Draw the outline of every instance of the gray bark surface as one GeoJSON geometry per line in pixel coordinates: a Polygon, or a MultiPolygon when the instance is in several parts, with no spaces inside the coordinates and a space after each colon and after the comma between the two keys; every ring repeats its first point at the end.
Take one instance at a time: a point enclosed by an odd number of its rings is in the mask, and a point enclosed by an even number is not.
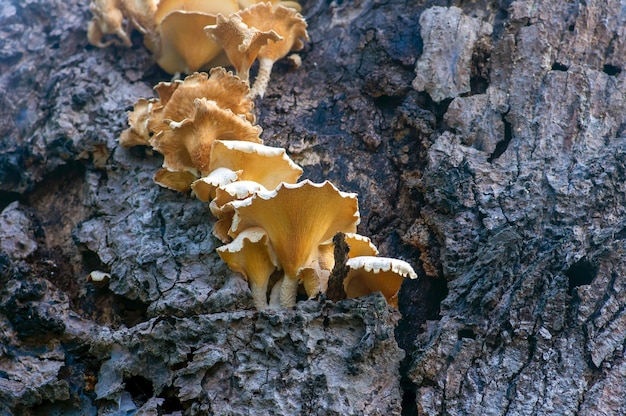
{"type": "Polygon", "coordinates": [[[158,186],[151,179],[163,159],[143,149],[122,150],[116,139],[126,126],[126,112],[139,97],[153,97],[152,85],[170,77],[157,68],[135,32],[132,48],[95,48],[87,44],[88,1],[0,0],[0,265],[0,414],[31,415],[221,414],[454,415],[626,414],[626,290],[625,235],[626,219],[626,90],[623,67],[626,54],[626,14],[622,2],[503,1],[499,2],[303,1],[311,41],[304,47],[302,68],[278,62],[265,97],[256,101],[257,120],[266,144],[284,147],[312,181],[332,180],[342,191],[358,192],[362,221],[358,232],[371,237],[382,255],[404,259],[414,266],[420,278],[405,282],[399,298],[401,318],[378,294],[362,299],[299,302],[294,310],[256,313],[245,281],[227,268],[214,251],[220,244],[211,234],[213,220],[206,204],[158,186]],[[110,273],[111,281],[102,287],[86,280],[94,269],[110,273]]]}

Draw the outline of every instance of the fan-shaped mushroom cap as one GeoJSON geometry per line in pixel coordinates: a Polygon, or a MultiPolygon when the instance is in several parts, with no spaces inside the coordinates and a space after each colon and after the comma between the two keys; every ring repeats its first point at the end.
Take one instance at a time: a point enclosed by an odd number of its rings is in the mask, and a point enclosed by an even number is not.
{"type": "Polygon", "coordinates": [[[248,280],[251,290],[255,306],[260,310],[267,308],[267,292],[269,279],[271,275],[278,266],[278,262],[275,254],[271,246],[267,235],[262,228],[256,227],[254,228],[249,228],[240,233],[237,238],[227,245],[217,248],[218,253],[231,269],[242,274],[248,280]]]}
{"type": "Polygon", "coordinates": [[[154,149],[162,153],[164,157],[163,167],[172,170],[198,172],[198,177],[210,173],[209,164],[212,142],[217,139],[262,142],[259,136],[262,130],[259,126],[254,126],[244,119],[236,115],[232,111],[222,109],[213,101],[202,98],[195,98],[194,103],[195,109],[192,118],[187,118],[179,122],[164,120],[169,123],[170,128],[162,131],[152,138],[151,143],[154,149]]]}
{"type": "Polygon", "coordinates": [[[402,260],[382,257],[362,256],[351,258],[346,262],[350,269],[344,281],[344,288],[348,298],[358,297],[379,291],[384,295],[388,303],[394,307],[398,306],[397,296],[404,278],[408,277],[412,279],[418,278],[416,274],[410,265],[402,260]]]}
{"type": "Polygon", "coordinates": [[[247,82],[249,75],[249,69],[255,60],[260,49],[266,45],[271,41],[283,40],[277,33],[272,30],[263,31],[245,24],[239,14],[232,14],[228,17],[218,13],[215,25],[209,25],[204,28],[207,35],[217,44],[223,48],[229,60],[236,70],[239,77],[247,82]]]}
{"type": "Polygon", "coordinates": [[[281,299],[282,306],[290,306],[294,305],[300,269],[307,267],[314,267],[318,260],[318,248],[321,243],[329,239],[337,232],[355,232],[360,219],[356,194],[341,192],[328,181],[318,184],[306,180],[297,184],[281,184],[274,191],[258,194],[242,201],[233,202],[235,214],[229,234],[234,237],[247,228],[258,226],[266,230],[285,274],[285,279],[282,284],[281,299]]]}
{"type": "Polygon", "coordinates": [[[170,171],[166,169],[159,169],[155,174],[153,180],[160,185],[167,188],[181,192],[190,192],[192,182],[197,179],[195,175],[187,171],[170,171]]]}
{"type": "Polygon", "coordinates": [[[204,202],[208,202],[215,197],[215,191],[218,187],[223,186],[236,181],[240,172],[225,168],[217,168],[219,169],[212,170],[210,174],[195,181],[191,185],[197,198],[204,202]]]}
{"type": "Polygon", "coordinates": [[[156,100],[148,100],[141,97],[135,104],[133,110],[128,112],[128,122],[130,127],[122,132],[119,139],[120,145],[126,148],[141,145],[149,146],[150,133],[149,130],[149,122],[152,110],[156,100]]]}
{"type": "Polygon", "coordinates": [[[292,161],[286,153],[285,149],[267,146],[253,142],[216,140],[211,151],[210,169],[216,169],[220,167],[225,167],[235,171],[242,170],[238,180],[247,180],[256,182],[270,190],[276,188],[281,182],[295,183],[302,174],[302,168],[292,161]]]}
{"type": "Polygon", "coordinates": [[[274,7],[268,3],[259,3],[239,12],[243,22],[250,27],[254,27],[263,32],[274,30],[282,39],[278,41],[271,41],[258,51],[259,70],[250,94],[253,97],[260,96],[262,97],[269,81],[273,63],[286,56],[290,51],[302,49],[304,45],[302,39],[309,40],[308,34],[306,30],[307,25],[303,17],[292,8],[283,6],[279,4],[274,7]]]}
{"type": "MultiPolygon", "coordinates": [[[[348,257],[351,258],[359,256],[378,256],[378,250],[368,237],[354,233],[344,233],[345,242],[349,247],[348,257]]],[[[332,237],[331,239],[324,242],[319,246],[319,251],[320,255],[319,262],[322,269],[332,271],[335,263],[334,254],[334,245],[332,237]]]]}

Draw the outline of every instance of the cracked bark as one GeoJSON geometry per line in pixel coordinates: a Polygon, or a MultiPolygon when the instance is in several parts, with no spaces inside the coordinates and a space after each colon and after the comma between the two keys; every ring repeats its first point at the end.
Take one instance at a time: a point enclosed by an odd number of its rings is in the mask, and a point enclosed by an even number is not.
{"type": "Polygon", "coordinates": [[[421,278],[405,284],[399,298],[401,321],[376,297],[332,303],[303,302],[293,311],[255,314],[245,282],[229,271],[213,251],[219,242],[211,237],[212,220],[205,205],[154,185],[152,176],[162,162],[158,155],[119,149],[115,140],[126,124],[125,112],[138,97],[151,97],[153,84],[168,77],[156,68],[135,33],[132,48],[93,49],[86,43],[87,3],[5,0],[0,18],[0,188],[0,414],[119,414],[125,412],[175,414],[450,414],[457,415],[624,414],[626,325],[624,277],[626,87],[623,69],[626,19],[618,1],[578,2],[545,1],[451,2],[446,8],[424,1],[302,2],[312,41],[303,50],[300,70],[278,62],[265,97],[257,102],[257,117],[267,144],[284,147],[313,181],[331,180],[343,190],[358,192],[362,219],[359,233],[370,236],[383,255],[402,258],[415,266],[421,278]],[[112,273],[108,287],[96,287],[84,279],[93,269],[112,273]]]}

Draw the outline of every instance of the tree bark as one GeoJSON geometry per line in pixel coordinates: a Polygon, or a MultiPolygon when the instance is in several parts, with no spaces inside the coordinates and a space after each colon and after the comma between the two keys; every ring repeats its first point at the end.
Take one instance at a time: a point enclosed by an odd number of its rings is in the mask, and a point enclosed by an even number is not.
{"type": "Polygon", "coordinates": [[[300,301],[293,310],[255,312],[246,282],[226,267],[214,250],[221,243],[210,235],[213,222],[206,204],[158,186],[151,180],[163,158],[144,149],[122,150],[116,139],[127,124],[125,113],[139,97],[153,97],[152,85],[170,78],[154,64],[138,33],[132,34],[133,47],[89,47],[85,33],[91,15],[86,1],[2,0],[0,7],[0,269],[0,414],[254,414],[455,415],[626,414],[625,306],[626,92],[624,69],[626,16],[619,1],[576,2],[516,0],[496,2],[302,1],[311,41],[304,46],[301,68],[277,61],[265,97],[256,100],[257,122],[267,145],[284,147],[312,181],[330,180],[343,191],[358,192],[362,221],[358,232],[371,237],[383,256],[402,258],[414,266],[420,278],[405,282],[399,296],[400,317],[379,295],[339,301],[300,301]],[[108,273],[110,280],[97,284],[86,279],[95,270],[108,273]]]}

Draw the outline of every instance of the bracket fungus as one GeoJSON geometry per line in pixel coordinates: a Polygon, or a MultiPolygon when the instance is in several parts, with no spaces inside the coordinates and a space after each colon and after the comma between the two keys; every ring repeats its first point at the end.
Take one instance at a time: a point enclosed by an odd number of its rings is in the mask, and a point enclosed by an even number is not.
{"type": "Polygon", "coordinates": [[[262,228],[254,227],[245,230],[238,235],[238,237],[229,244],[217,248],[218,253],[231,269],[240,273],[244,276],[249,283],[253,298],[254,303],[257,309],[262,310],[268,307],[267,295],[268,285],[271,275],[278,266],[278,261],[269,241],[268,236],[262,228]]]}
{"type": "Polygon", "coordinates": [[[318,248],[321,243],[329,239],[338,232],[354,233],[360,220],[357,197],[354,193],[340,192],[329,180],[319,184],[306,180],[296,184],[282,184],[273,191],[257,194],[247,199],[234,203],[235,213],[229,234],[236,238],[244,229],[252,227],[261,227],[266,231],[284,272],[284,278],[281,286],[280,301],[283,306],[290,307],[295,304],[297,289],[301,271],[306,268],[319,269],[318,259],[319,255],[318,248]]]}
{"type": "Polygon", "coordinates": [[[404,278],[408,277],[412,279],[416,279],[417,275],[411,266],[402,260],[384,257],[362,256],[348,259],[347,264],[350,269],[344,281],[344,289],[348,298],[358,297],[380,291],[385,297],[388,303],[397,308],[398,304],[398,300],[397,296],[404,278]]]}

